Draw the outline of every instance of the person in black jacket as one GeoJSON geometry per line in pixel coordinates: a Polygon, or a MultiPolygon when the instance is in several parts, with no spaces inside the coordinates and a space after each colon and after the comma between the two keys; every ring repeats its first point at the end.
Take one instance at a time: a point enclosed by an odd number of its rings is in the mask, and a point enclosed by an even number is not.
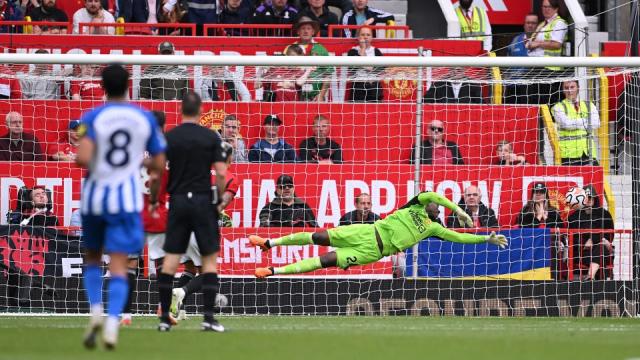
{"type": "Polygon", "coordinates": [[[543,182],[536,182],[532,190],[532,199],[528,201],[517,217],[516,224],[514,224],[521,227],[534,228],[540,227],[547,228],[564,228],[565,226],[557,209],[550,205],[547,187],[543,182]]]}
{"type": "MultiPolygon", "coordinates": [[[[393,14],[377,9],[368,7],[368,0],[353,0],[353,9],[345,12],[342,18],[342,24],[345,25],[377,25],[375,24],[385,25],[390,21],[395,21],[395,18],[393,14]],[[359,19],[366,19],[360,23],[359,19]]],[[[355,34],[355,30],[344,29],[345,37],[353,37],[355,34]]]]}
{"type": "Polygon", "coordinates": [[[317,227],[316,218],[311,208],[301,199],[295,196],[293,177],[284,174],[279,176],[276,182],[276,198],[262,208],[259,214],[260,224],[261,227],[317,227]]]}
{"type": "MultiPolygon", "coordinates": [[[[611,265],[614,258],[610,255],[614,252],[612,244],[614,235],[612,231],[609,233],[583,233],[574,235],[573,245],[574,249],[573,253],[574,269],[579,269],[581,264],[588,266],[587,274],[581,277],[581,280],[593,280],[597,276],[600,269],[611,265]]],[[[614,223],[611,215],[609,211],[601,207],[599,198],[593,185],[588,185],[583,188],[587,195],[587,199],[583,208],[576,210],[569,215],[568,220],[568,227],[574,229],[614,229],[614,223]]],[[[604,277],[610,277],[612,274],[605,275],[604,277]]]]}
{"type": "MultiPolygon", "coordinates": [[[[256,8],[251,22],[255,24],[293,24],[298,15],[298,11],[296,7],[288,4],[288,0],[272,0],[271,4],[263,3],[256,8]]],[[[291,31],[282,31],[281,29],[273,30],[272,36],[292,36],[291,31]]]]}
{"type": "Polygon", "coordinates": [[[309,0],[308,2],[309,6],[301,10],[298,14],[298,19],[300,19],[304,16],[308,17],[314,21],[318,22],[320,29],[319,36],[324,37],[328,37],[328,29],[329,25],[335,25],[339,24],[339,20],[337,16],[329,10],[325,4],[325,0],[309,0]]]}
{"type": "MultiPolygon", "coordinates": [[[[250,22],[252,11],[249,6],[242,6],[243,0],[227,0],[226,4],[222,10],[218,15],[218,24],[246,24],[250,22]]],[[[229,36],[248,36],[247,30],[243,29],[225,29],[225,34],[229,36]]]]}
{"type": "MultiPolygon", "coordinates": [[[[423,140],[420,146],[420,164],[438,164],[442,165],[447,164],[452,164],[459,165],[464,164],[462,156],[456,143],[452,141],[444,141],[444,124],[438,120],[434,120],[429,125],[427,130],[428,136],[427,138],[423,140]]],[[[410,161],[413,165],[415,161],[415,143],[411,153],[410,161]]]]}
{"type": "Polygon", "coordinates": [[[51,212],[51,205],[48,194],[45,188],[41,186],[36,186],[29,192],[30,204],[26,206],[19,212],[10,213],[8,220],[9,224],[20,224],[24,226],[53,227],[60,225],[58,218],[51,212]]]}
{"type": "MultiPolygon", "coordinates": [[[[474,223],[474,227],[483,227],[487,228],[500,227],[494,211],[483,204],[481,200],[482,194],[478,187],[473,185],[465,188],[463,199],[460,200],[459,205],[466,213],[472,217],[474,223]]],[[[458,218],[452,213],[447,220],[447,227],[454,228],[466,228],[465,224],[460,222],[458,218]]]]}
{"type": "Polygon", "coordinates": [[[371,224],[380,219],[379,215],[374,213],[371,209],[372,204],[370,195],[367,193],[362,193],[356,197],[355,202],[356,209],[350,212],[346,213],[340,218],[339,223],[340,226],[346,225],[357,224],[371,224]]]}

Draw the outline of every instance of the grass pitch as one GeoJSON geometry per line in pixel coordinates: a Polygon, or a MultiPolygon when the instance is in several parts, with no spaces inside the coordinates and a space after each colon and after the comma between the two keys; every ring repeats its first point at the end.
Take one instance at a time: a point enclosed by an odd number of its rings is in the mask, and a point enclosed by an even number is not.
{"type": "Polygon", "coordinates": [[[340,359],[385,360],[414,359],[563,359],[593,359],[604,360],[640,358],[640,319],[575,318],[571,319],[553,318],[361,317],[296,317],[278,316],[240,317],[221,317],[220,321],[229,330],[225,334],[199,332],[200,317],[193,316],[172,329],[170,333],[156,332],[157,319],[150,317],[135,317],[132,327],[122,329],[118,348],[112,353],[100,348],[89,352],[80,343],[87,317],[13,317],[1,316],[0,321],[0,359],[136,359],[234,359],[265,360],[305,359],[335,360],[340,359]]]}

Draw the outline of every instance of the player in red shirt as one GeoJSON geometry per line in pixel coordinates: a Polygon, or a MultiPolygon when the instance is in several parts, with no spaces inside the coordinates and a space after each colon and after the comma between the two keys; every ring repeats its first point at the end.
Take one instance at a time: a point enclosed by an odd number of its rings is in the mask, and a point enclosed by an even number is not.
{"type": "MultiPolygon", "coordinates": [[[[202,280],[200,275],[196,276],[194,274],[200,274],[201,261],[200,252],[197,243],[193,234],[192,234],[187,252],[182,256],[181,261],[185,268],[184,272],[178,282],[177,287],[173,289],[171,311],[172,315],[177,317],[178,321],[186,318],[185,311],[181,309],[186,297],[200,291],[202,287],[202,280]]],[[[220,203],[218,206],[218,212],[220,215],[219,226],[223,226],[225,215],[224,210],[236,196],[239,186],[239,182],[229,169],[226,175],[226,186],[220,203]]],[[[230,166],[233,155],[229,150],[229,156],[226,163],[230,166]]],[[[212,170],[212,183],[216,177],[212,170]]],[[[218,294],[216,301],[218,304],[218,298],[222,295],[218,294]]]]}
{"type": "MultiPolygon", "coordinates": [[[[141,168],[141,174],[144,184],[144,208],[142,212],[142,217],[145,235],[145,240],[147,244],[149,261],[153,261],[156,271],[159,272],[162,265],[162,261],[165,255],[163,248],[165,240],[165,234],[168,215],[168,207],[167,209],[168,196],[167,192],[168,172],[164,170],[158,192],[158,203],[156,208],[153,212],[149,210],[150,206],[149,202],[150,190],[148,186],[149,174],[146,168],[141,168]]],[[[121,324],[126,326],[131,324],[131,307],[136,286],[139,264],[139,255],[130,256],[128,267],[129,293],[129,297],[122,314],[121,324]]],[[[166,119],[164,112],[158,111],[152,111],[160,128],[163,132],[166,119]]],[[[177,323],[172,318],[172,324],[177,323]]]]}

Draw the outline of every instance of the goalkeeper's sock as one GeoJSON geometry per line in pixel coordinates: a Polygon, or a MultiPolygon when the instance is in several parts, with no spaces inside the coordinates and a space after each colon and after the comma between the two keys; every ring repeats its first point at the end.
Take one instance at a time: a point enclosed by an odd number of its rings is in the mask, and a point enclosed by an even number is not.
{"type": "Polygon", "coordinates": [[[98,265],[94,264],[86,264],[84,270],[83,275],[84,285],[86,292],[87,298],[91,307],[95,308],[102,305],[102,270],[98,265]]]}
{"type": "Polygon", "coordinates": [[[203,274],[200,274],[194,278],[188,283],[186,285],[182,287],[185,292],[185,299],[192,294],[196,293],[201,291],[203,287],[203,274]]]}
{"type": "Polygon", "coordinates": [[[126,314],[131,314],[132,310],[131,311],[134,294],[136,289],[137,276],[136,278],[137,273],[136,269],[128,269],[128,273],[127,273],[129,288],[127,301],[122,312],[126,314]]]}
{"type": "Polygon", "coordinates": [[[305,259],[292,264],[287,265],[283,267],[277,267],[273,268],[274,275],[304,273],[314,271],[322,268],[320,257],[312,257],[314,258],[305,259]]]}
{"type": "Polygon", "coordinates": [[[176,288],[181,288],[185,287],[188,283],[194,279],[195,275],[195,274],[192,273],[187,271],[184,271],[178,281],[176,285],[176,288]]]}
{"type": "Polygon", "coordinates": [[[215,303],[216,295],[218,292],[219,286],[217,273],[205,273],[200,276],[202,279],[203,305],[204,322],[212,322],[213,318],[215,303]]]}
{"type": "Polygon", "coordinates": [[[108,301],[107,312],[109,317],[115,317],[119,322],[119,317],[127,301],[129,285],[126,277],[122,276],[112,276],[109,282],[108,291],[108,301]]]}
{"type": "Polygon", "coordinates": [[[299,232],[297,233],[293,233],[279,238],[268,240],[270,247],[276,246],[297,245],[313,245],[312,237],[312,233],[308,232],[299,232]]]}
{"type": "Polygon", "coordinates": [[[169,314],[172,296],[173,281],[174,275],[159,273],[157,280],[159,296],[161,312],[161,319],[163,322],[170,323],[169,314]]]}

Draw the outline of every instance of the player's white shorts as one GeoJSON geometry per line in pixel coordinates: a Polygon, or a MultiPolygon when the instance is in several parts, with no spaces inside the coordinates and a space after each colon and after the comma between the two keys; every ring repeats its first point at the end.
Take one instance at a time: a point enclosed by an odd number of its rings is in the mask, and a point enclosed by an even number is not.
{"type": "Polygon", "coordinates": [[[165,253],[163,248],[165,241],[165,233],[145,233],[145,239],[147,243],[148,247],[148,256],[150,260],[156,260],[165,257],[165,253]]]}
{"type": "Polygon", "coordinates": [[[199,248],[193,232],[190,237],[189,245],[185,254],[180,258],[180,263],[184,263],[188,261],[192,261],[195,266],[202,266],[201,256],[199,248]]]}

